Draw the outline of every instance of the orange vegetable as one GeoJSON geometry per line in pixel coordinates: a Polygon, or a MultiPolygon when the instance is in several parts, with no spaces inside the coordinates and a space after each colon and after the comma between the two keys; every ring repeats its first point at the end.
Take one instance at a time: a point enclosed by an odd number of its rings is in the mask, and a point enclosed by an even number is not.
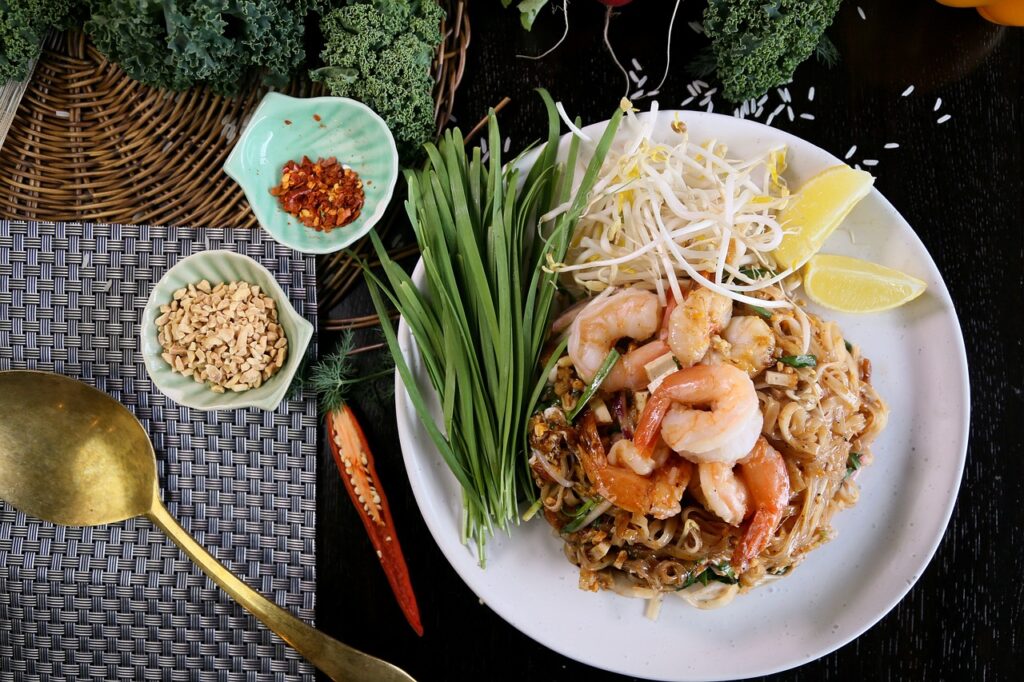
{"type": "Polygon", "coordinates": [[[1010,26],[1024,26],[1024,0],[936,0],[941,4],[953,7],[974,7],[981,16],[994,23],[1010,26]]]}

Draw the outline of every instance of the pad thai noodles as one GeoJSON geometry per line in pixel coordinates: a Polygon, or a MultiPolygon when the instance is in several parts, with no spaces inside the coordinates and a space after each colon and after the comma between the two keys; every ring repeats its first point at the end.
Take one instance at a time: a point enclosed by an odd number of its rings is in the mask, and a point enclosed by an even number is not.
{"type": "Polygon", "coordinates": [[[871,364],[836,326],[805,309],[793,294],[799,280],[777,269],[770,255],[782,228],[773,218],[788,194],[779,174],[784,151],[773,150],[752,161],[731,162],[716,144],[692,146],[680,129],[679,145],[654,145],[640,120],[632,116],[633,138],[627,133],[609,158],[565,263],[552,263],[567,290],[581,299],[553,323],[545,365],[549,369],[546,390],[528,425],[531,472],[539,493],[538,509],[562,538],[567,558],[579,567],[581,589],[607,589],[650,600],[648,616],[655,617],[664,594],[675,594],[701,609],[723,606],[739,593],[789,573],[811,551],[832,538],[832,515],[858,501],[855,472],[872,461],[870,443],[886,425],[887,407],[871,385],[871,364]]]}

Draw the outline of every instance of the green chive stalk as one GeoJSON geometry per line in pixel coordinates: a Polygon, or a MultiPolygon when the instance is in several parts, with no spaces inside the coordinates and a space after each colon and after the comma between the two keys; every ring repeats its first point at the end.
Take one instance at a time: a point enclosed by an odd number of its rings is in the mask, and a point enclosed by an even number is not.
{"type": "Polygon", "coordinates": [[[498,529],[508,532],[518,520],[518,504],[534,500],[526,442],[526,424],[543,386],[543,370],[538,367],[547,335],[557,275],[545,268],[549,258],[561,263],[623,114],[617,110],[593,152],[576,193],[572,195],[579,140],[573,136],[564,162],[557,161],[561,126],[554,103],[546,91],[539,90],[548,112],[548,139],[524,178],[516,159],[502,166],[502,140],[494,110],[488,116],[489,159],[485,162],[478,147],[467,149],[460,130],[448,130],[437,145],[425,145],[428,161],[423,169],[404,172],[409,194],[405,207],[422,254],[426,285],[422,293],[399,265],[391,260],[375,231],[369,234],[382,266],[382,277],[364,267],[364,274],[389,348],[419,418],[463,490],[463,542],[476,544],[480,565],[484,565],[486,539],[498,529]],[[398,309],[415,338],[428,378],[441,403],[442,423],[436,423],[401,351],[387,313],[389,303],[398,309]],[[542,225],[541,216],[571,200],[568,210],[542,225]]]}

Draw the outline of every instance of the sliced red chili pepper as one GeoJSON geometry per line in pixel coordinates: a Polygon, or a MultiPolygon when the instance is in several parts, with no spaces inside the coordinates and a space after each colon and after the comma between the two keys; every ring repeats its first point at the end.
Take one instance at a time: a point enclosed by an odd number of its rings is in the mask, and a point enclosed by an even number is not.
{"type": "Polygon", "coordinates": [[[346,405],[327,414],[326,423],[332,453],[346,488],[358,511],[383,568],[393,592],[407,620],[418,635],[423,636],[423,631],[418,608],[406,563],[399,542],[387,499],[376,472],[373,458],[364,434],[350,408],[346,405]]]}

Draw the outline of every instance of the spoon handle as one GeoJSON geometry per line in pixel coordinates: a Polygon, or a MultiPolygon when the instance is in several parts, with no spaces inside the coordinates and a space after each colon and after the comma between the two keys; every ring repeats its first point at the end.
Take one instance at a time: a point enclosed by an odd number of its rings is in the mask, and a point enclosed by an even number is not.
{"type": "Polygon", "coordinates": [[[333,680],[351,682],[416,682],[413,678],[396,666],[352,648],[322,633],[250,587],[232,573],[207,551],[177,522],[160,502],[157,494],[153,507],[147,514],[148,518],[165,532],[211,579],[240,604],[318,668],[333,680]]]}

